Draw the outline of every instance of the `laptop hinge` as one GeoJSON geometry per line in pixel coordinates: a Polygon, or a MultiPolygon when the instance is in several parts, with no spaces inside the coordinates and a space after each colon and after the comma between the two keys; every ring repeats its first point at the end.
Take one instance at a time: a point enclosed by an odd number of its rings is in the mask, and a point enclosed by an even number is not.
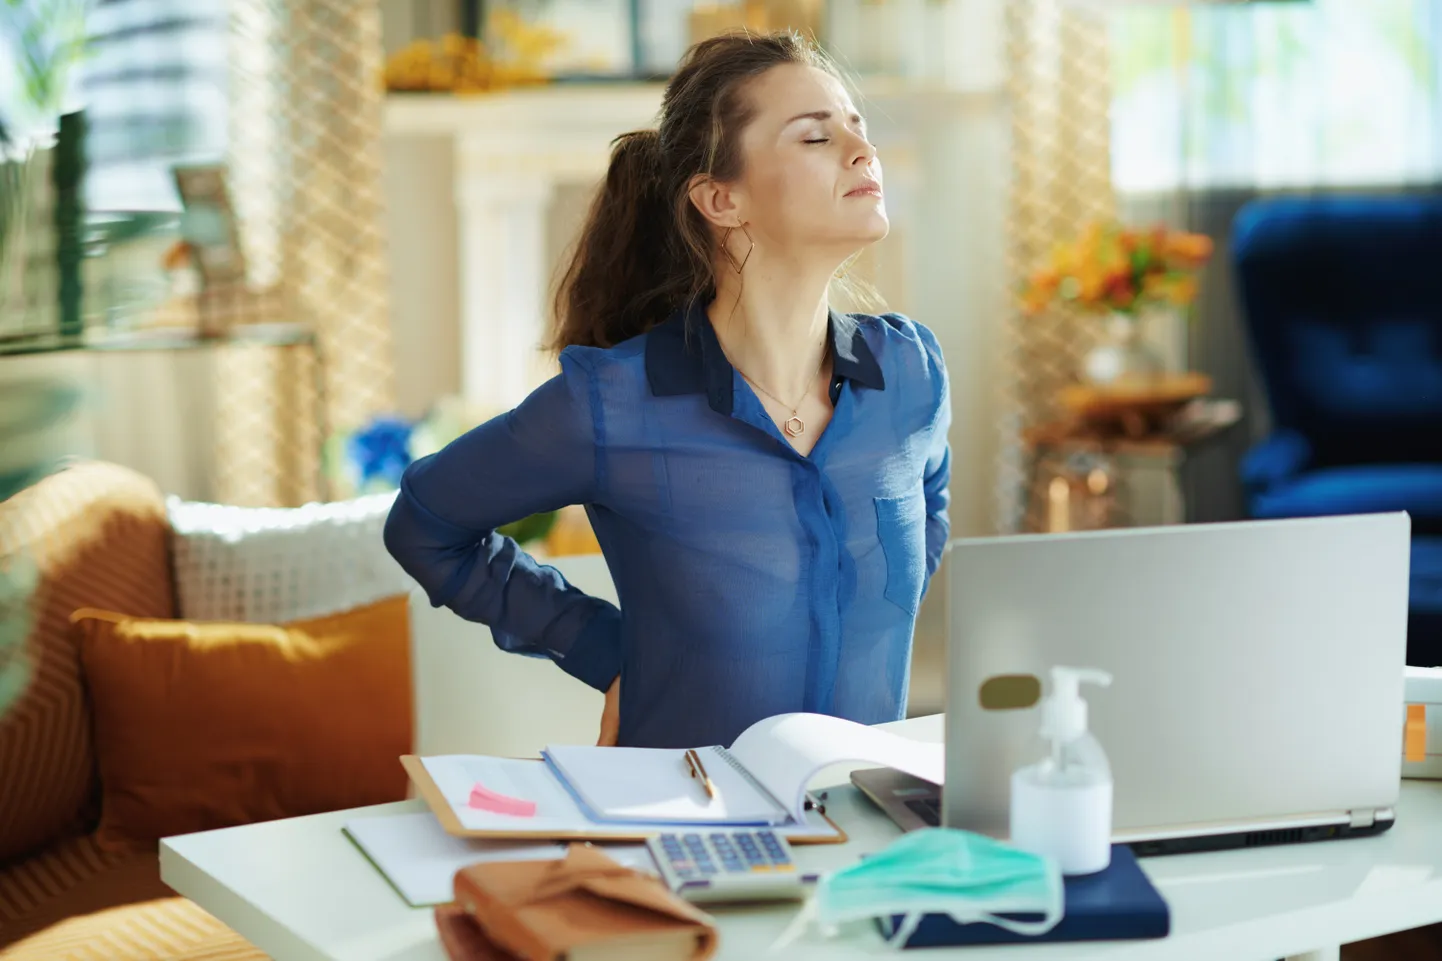
{"type": "Polygon", "coordinates": [[[1376,813],[1374,809],[1362,809],[1349,811],[1350,821],[1350,827],[1355,830],[1374,827],[1376,820],[1376,813]]]}

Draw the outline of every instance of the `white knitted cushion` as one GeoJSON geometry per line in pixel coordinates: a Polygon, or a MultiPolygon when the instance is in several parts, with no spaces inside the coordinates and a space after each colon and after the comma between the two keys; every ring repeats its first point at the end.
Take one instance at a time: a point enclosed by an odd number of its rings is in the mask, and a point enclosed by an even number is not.
{"type": "Polygon", "coordinates": [[[166,500],[172,530],[179,613],[184,619],[279,623],[340,612],[412,590],[416,585],[387,552],[382,539],[383,524],[397,493],[393,491],[332,503],[317,503],[294,509],[236,507],[186,501],[173,496],[166,500]]]}

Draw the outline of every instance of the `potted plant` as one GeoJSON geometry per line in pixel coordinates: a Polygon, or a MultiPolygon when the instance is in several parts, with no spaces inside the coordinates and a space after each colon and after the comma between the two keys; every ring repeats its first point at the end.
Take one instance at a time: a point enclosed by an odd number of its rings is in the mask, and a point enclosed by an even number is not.
{"type": "MultiPolygon", "coordinates": [[[[343,498],[398,489],[404,471],[414,460],[439,450],[467,430],[488,419],[487,415],[468,409],[460,399],[446,398],[439,402],[419,422],[395,415],[377,415],[356,431],[344,433],[331,440],[324,458],[333,493],[343,498]]],[[[556,525],[559,513],[549,510],[497,528],[500,533],[526,545],[545,541],[556,525]]]]}
{"type": "Polygon", "coordinates": [[[1154,378],[1162,372],[1162,361],[1141,340],[1140,322],[1148,313],[1182,311],[1194,302],[1198,288],[1197,272],[1212,257],[1213,243],[1207,236],[1157,226],[1150,229],[1129,228],[1116,223],[1089,224],[1074,240],[1057,244],[1046,261],[1027,278],[1019,294],[1024,312],[1034,315],[1054,305],[1068,306],[1105,319],[1105,337],[1084,358],[1081,373],[1083,380],[1097,385],[1154,378]]]}

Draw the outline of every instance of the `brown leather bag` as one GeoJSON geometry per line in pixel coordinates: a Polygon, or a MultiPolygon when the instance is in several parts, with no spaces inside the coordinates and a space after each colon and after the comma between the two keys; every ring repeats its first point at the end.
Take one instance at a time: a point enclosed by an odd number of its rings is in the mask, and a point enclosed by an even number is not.
{"type": "Polygon", "coordinates": [[[719,936],[709,916],[673,895],[658,879],[620,865],[597,848],[572,843],[564,859],[547,861],[488,862],[461,869],[454,878],[455,904],[436,908],[435,917],[440,939],[451,961],[703,961],[715,953],[719,936]]]}

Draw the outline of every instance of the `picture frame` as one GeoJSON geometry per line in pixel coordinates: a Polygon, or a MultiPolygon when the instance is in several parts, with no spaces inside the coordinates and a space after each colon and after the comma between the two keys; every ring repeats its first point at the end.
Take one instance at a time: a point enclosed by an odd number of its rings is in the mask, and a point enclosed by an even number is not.
{"type": "Polygon", "coordinates": [[[204,286],[210,288],[244,283],[246,266],[237,223],[228,188],[226,167],[219,164],[177,165],[171,169],[183,207],[180,233],[191,249],[194,266],[204,286]]]}

